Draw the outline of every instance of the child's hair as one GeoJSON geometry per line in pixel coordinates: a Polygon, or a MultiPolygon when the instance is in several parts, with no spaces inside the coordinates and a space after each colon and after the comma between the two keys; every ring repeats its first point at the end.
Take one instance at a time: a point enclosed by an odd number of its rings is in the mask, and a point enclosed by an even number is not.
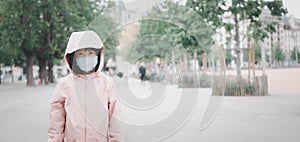
{"type": "MultiPolygon", "coordinates": [[[[76,61],[74,58],[75,53],[76,51],[73,52],[66,55],[67,61],[72,71],[76,74],[82,74],[86,72],[84,71],[83,71],[77,66],[76,61]]],[[[98,62],[97,63],[94,69],[90,71],[89,72],[89,73],[96,72],[98,70],[100,63],[101,58],[100,51],[99,49],[91,48],[86,48],[89,50],[94,50],[96,53],[98,62]]]]}

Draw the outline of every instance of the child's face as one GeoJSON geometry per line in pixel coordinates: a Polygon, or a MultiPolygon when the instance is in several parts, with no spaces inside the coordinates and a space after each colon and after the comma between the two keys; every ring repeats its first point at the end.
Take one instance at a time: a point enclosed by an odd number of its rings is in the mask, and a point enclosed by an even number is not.
{"type": "Polygon", "coordinates": [[[88,48],[82,48],[84,49],[80,49],[76,51],[75,52],[75,58],[79,58],[90,57],[98,56],[96,54],[96,51],[92,49],[88,48]]]}

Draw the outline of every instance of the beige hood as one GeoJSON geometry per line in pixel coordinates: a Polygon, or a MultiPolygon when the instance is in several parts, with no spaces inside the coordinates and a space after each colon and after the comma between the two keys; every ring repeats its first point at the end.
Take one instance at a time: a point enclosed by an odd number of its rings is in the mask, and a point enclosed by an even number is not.
{"type": "Polygon", "coordinates": [[[71,68],[73,66],[69,65],[74,61],[70,61],[72,60],[69,56],[69,55],[77,50],[84,48],[92,48],[99,49],[100,51],[98,57],[101,59],[97,61],[100,61],[99,66],[96,72],[101,72],[104,62],[104,55],[103,57],[104,51],[104,47],[102,42],[100,38],[96,32],[92,31],[82,31],[80,32],[73,32],[70,37],[68,42],[66,50],[64,55],[64,59],[67,64],[67,68],[69,69],[70,73],[74,73],[73,72],[71,68]]]}

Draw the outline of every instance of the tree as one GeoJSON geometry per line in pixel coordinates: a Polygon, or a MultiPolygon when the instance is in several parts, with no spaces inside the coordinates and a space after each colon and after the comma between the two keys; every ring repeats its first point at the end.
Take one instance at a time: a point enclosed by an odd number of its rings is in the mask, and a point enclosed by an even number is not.
{"type": "Polygon", "coordinates": [[[294,49],[293,47],[293,51],[292,49],[290,56],[291,60],[298,62],[300,57],[300,53],[298,49],[297,48],[296,46],[294,49]]]}
{"type": "MultiPolygon", "coordinates": [[[[19,59],[23,59],[21,58],[17,57],[22,55],[22,54],[14,49],[15,48],[10,48],[1,46],[0,48],[0,76],[4,73],[1,71],[1,67],[2,65],[7,66],[11,66],[11,69],[13,69],[13,66],[19,63],[19,59]]],[[[12,78],[12,83],[14,83],[14,78],[13,73],[12,71],[11,80],[12,78]]],[[[0,85],[1,83],[1,77],[0,79],[0,85]]],[[[2,45],[4,44],[0,42],[1,45],[2,45]]]]}
{"type": "Polygon", "coordinates": [[[40,10],[41,17],[39,22],[42,24],[39,35],[39,41],[40,46],[36,49],[37,54],[36,56],[39,62],[39,74],[42,81],[47,83],[47,81],[53,82],[53,73],[52,69],[53,65],[53,61],[57,59],[61,59],[64,53],[66,43],[67,39],[71,32],[76,31],[85,30],[89,22],[93,20],[96,14],[93,11],[94,7],[92,2],[88,1],[79,1],[75,2],[63,1],[56,2],[49,0],[44,0],[46,1],[41,1],[39,6],[40,10]],[[48,64],[48,81],[46,74],[46,67],[48,64]]]}
{"type": "Polygon", "coordinates": [[[273,56],[274,59],[277,63],[284,60],[285,56],[284,57],[283,51],[280,47],[280,46],[277,45],[274,49],[273,56]]]}
{"type": "MultiPolygon", "coordinates": [[[[21,59],[17,57],[21,55],[20,51],[19,53],[15,48],[10,48],[6,46],[2,46],[6,44],[5,42],[5,38],[2,36],[0,36],[0,56],[1,54],[0,59],[0,76],[3,75],[3,73],[1,69],[1,67],[2,65],[7,66],[11,66],[12,69],[14,67],[12,66],[19,62],[18,61],[17,59],[21,59]]],[[[12,74],[11,78],[12,76],[12,84],[14,81],[14,77],[12,74]]],[[[1,76],[0,78],[0,85],[2,81],[1,78],[1,76]]]]}
{"type": "Polygon", "coordinates": [[[26,58],[26,68],[27,86],[33,86],[33,73],[32,68],[36,56],[40,69],[40,77],[42,80],[46,80],[46,66],[48,66],[48,73],[50,82],[53,82],[53,77],[54,79],[52,68],[56,59],[61,59],[64,53],[67,40],[71,32],[82,30],[85,30],[88,24],[93,20],[97,13],[93,10],[97,9],[97,1],[84,1],[78,0],[74,1],[66,0],[57,1],[45,0],[42,1],[26,0],[19,1],[15,0],[9,1],[1,1],[0,12],[0,17],[1,35],[6,38],[1,39],[2,47],[6,49],[11,53],[16,53],[10,51],[20,51],[20,55],[14,56],[14,59],[18,59],[23,53],[26,58]]]}
{"type": "Polygon", "coordinates": [[[102,15],[100,14],[88,25],[87,29],[94,30],[100,37],[103,43],[105,48],[105,52],[104,57],[106,63],[107,61],[107,60],[111,58],[114,59],[117,54],[117,47],[119,44],[118,38],[119,36],[120,31],[118,30],[118,26],[114,19],[113,18],[106,15],[102,15]]]}
{"type": "Polygon", "coordinates": [[[132,48],[130,48],[128,53],[130,61],[133,61],[139,58],[143,55],[147,55],[148,56],[143,56],[142,60],[147,61],[151,61],[157,57],[166,58],[170,58],[170,50],[171,46],[174,46],[174,43],[172,43],[170,35],[167,30],[171,28],[171,27],[175,27],[176,25],[164,21],[153,19],[146,19],[141,21],[141,26],[140,31],[136,38],[137,40],[133,42],[132,48]]]}
{"type": "Polygon", "coordinates": [[[255,42],[254,44],[255,58],[256,63],[257,62],[261,61],[261,53],[260,46],[258,42],[255,42]]]}
{"type": "Polygon", "coordinates": [[[9,66],[13,65],[15,61],[14,59],[18,59],[17,58],[20,54],[20,52],[14,48],[13,48],[6,46],[2,46],[6,44],[7,44],[5,40],[4,36],[0,36],[0,63],[1,63],[5,66],[9,66]]]}
{"type": "MultiPolygon", "coordinates": [[[[169,59],[171,58],[173,60],[182,56],[183,53],[194,57],[194,59],[198,59],[198,55],[200,55],[204,52],[209,52],[209,47],[213,44],[212,39],[212,31],[207,26],[203,19],[197,14],[187,8],[183,7],[176,3],[170,1],[166,1],[162,3],[153,7],[151,11],[141,20],[140,32],[137,36],[137,41],[133,45],[129,52],[130,56],[135,58],[137,53],[144,55],[151,53],[152,57],[146,56],[147,60],[151,60],[158,56],[162,58],[169,59]]],[[[171,62],[174,64],[174,61],[171,62]]]]}
{"type": "Polygon", "coordinates": [[[0,10],[1,8],[1,24],[3,31],[0,32],[2,36],[6,37],[6,44],[4,44],[5,48],[13,48],[16,50],[20,50],[25,55],[26,59],[26,68],[27,86],[33,86],[33,72],[32,68],[35,54],[34,50],[38,47],[38,34],[40,27],[39,19],[40,15],[38,9],[38,3],[33,0],[20,1],[14,0],[9,1],[1,1],[0,10]]]}
{"type": "Polygon", "coordinates": [[[259,17],[261,14],[263,9],[267,7],[271,11],[271,15],[280,16],[286,13],[288,11],[283,8],[282,0],[272,1],[254,0],[249,1],[241,0],[228,1],[226,0],[188,0],[186,5],[196,11],[200,15],[215,29],[222,27],[226,27],[225,29],[228,31],[234,30],[235,49],[237,56],[237,77],[241,79],[241,55],[240,57],[241,51],[240,43],[242,39],[243,39],[240,34],[240,23],[246,20],[250,22],[250,26],[249,27],[253,32],[252,36],[254,39],[261,40],[267,35],[266,33],[271,30],[275,30],[274,25],[270,24],[263,27],[259,17]],[[229,23],[223,20],[223,16],[230,15],[232,23],[229,23]]]}
{"type": "Polygon", "coordinates": [[[231,50],[226,50],[225,53],[225,61],[226,65],[232,64],[231,63],[231,62],[233,59],[233,57],[231,53],[231,50]]]}

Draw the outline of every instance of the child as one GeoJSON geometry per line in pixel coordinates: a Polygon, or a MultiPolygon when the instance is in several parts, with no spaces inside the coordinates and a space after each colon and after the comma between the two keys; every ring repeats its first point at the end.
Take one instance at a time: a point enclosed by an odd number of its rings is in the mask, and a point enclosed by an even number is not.
{"type": "Polygon", "coordinates": [[[103,55],[104,47],[98,35],[92,31],[84,31],[82,32],[75,32],[71,34],[66,50],[64,58],[70,73],[69,75],[64,78],[58,83],[54,92],[50,110],[50,121],[48,133],[49,137],[48,142],[120,142],[120,133],[117,118],[120,116],[116,105],[117,101],[116,97],[116,93],[114,89],[112,80],[101,72],[103,65],[103,55]]]}

